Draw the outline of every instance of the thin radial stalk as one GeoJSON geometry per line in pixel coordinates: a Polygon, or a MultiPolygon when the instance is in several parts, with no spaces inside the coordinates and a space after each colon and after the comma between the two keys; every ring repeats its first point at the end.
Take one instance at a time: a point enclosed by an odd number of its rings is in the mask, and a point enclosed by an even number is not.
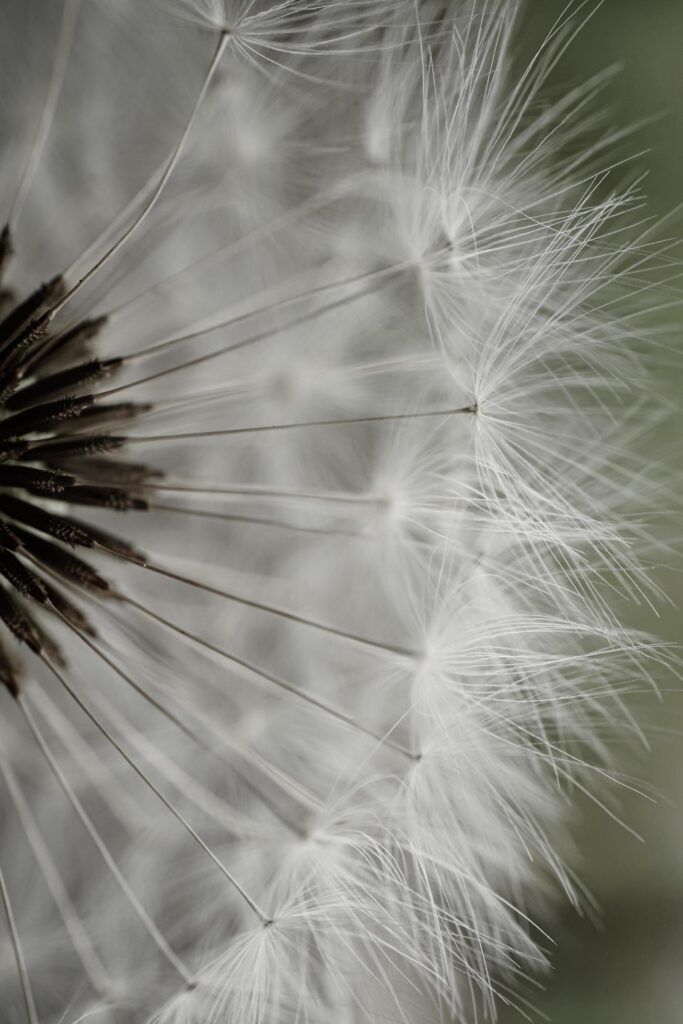
{"type": "MultiPolygon", "coordinates": [[[[208,719],[201,723],[205,730],[210,734],[212,743],[216,745],[210,749],[217,751],[226,747],[249,765],[256,768],[277,785],[284,796],[296,802],[298,809],[306,814],[315,814],[321,810],[321,802],[299,782],[262,758],[256,751],[241,746],[226,735],[224,730],[219,729],[208,719]]],[[[230,769],[264,804],[283,825],[292,833],[300,836],[304,834],[304,829],[287,819],[274,802],[251,780],[231,762],[230,769]]]]}
{"type": "MultiPolygon", "coordinates": [[[[262,236],[271,238],[303,218],[308,213],[323,208],[337,197],[337,193],[333,188],[330,192],[322,191],[313,195],[266,224],[257,227],[227,245],[222,245],[187,264],[151,285],[147,286],[109,310],[109,318],[113,320],[139,300],[147,298],[164,289],[190,271],[194,271],[220,254],[234,256],[246,248],[252,248],[262,236]]],[[[126,209],[129,213],[139,196],[152,187],[154,177],[143,188],[142,192],[130,202],[126,209]]],[[[260,307],[246,316],[256,315],[264,310],[260,307]]],[[[371,271],[361,275],[361,279],[378,272],[371,271]]],[[[132,271],[128,270],[118,282],[127,278],[132,271]]],[[[119,217],[117,223],[127,214],[125,210],[119,217]]],[[[344,284],[344,280],[332,284],[344,284]]],[[[159,169],[158,174],[163,168],[163,164],[159,169]]],[[[99,244],[100,239],[91,249],[99,244]]],[[[108,234],[113,230],[109,227],[108,234]]],[[[266,295],[271,290],[267,288],[266,295]]]]}
{"type": "Polygon", "coordinates": [[[351,417],[329,420],[304,421],[293,423],[253,426],[162,435],[132,435],[125,438],[128,445],[180,440],[203,439],[214,437],[226,437],[236,435],[284,431],[304,428],[379,423],[442,417],[447,418],[456,415],[475,413],[475,406],[445,409],[411,413],[404,413],[357,417],[351,417]]]}
{"type": "Polygon", "coordinates": [[[199,518],[205,518],[211,520],[279,529],[307,534],[329,536],[347,536],[355,538],[362,538],[364,534],[341,528],[333,528],[306,526],[301,526],[281,520],[228,513],[216,512],[209,510],[188,508],[161,503],[149,502],[148,508],[156,511],[179,514],[199,518]]]}
{"type": "MultiPolygon", "coordinates": [[[[209,749],[218,756],[222,757],[221,748],[227,747],[248,763],[255,765],[277,784],[289,798],[295,797],[301,808],[308,812],[319,810],[319,802],[309,793],[305,793],[299,784],[287,777],[272,766],[266,764],[253,751],[243,748],[213,726],[211,720],[199,717],[190,707],[187,712],[198,726],[211,735],[211,745],[209,749]]],[[[264,792],[238,768],[231,764],[231,770],[269,809],[288,829],[294,833],[301,835],[302,831],[297,825],[288,820],[264,792]]],[[[185,727],[180,726],[188,737],[198,744],[203,750],[207,748],[207,741],[204,737],[200,738],[185,727]]],[[[174,724],[180,725],[179,721],[171,712],[167,714],[161,706],[154,704],[174,724]]],[[[224,693],[217,685],[207,681],[208,685],[223,698],[224,693]]],[[[121,670],[113,663],[109,662],[117,674],[122,675],[121,670]]]]}
{"type": "Polygon", "coordinates": [[[104,253],[65,294],[61,299],[52,306],[48,312],[48,319],[52,319],[81,288],[118,252],[142,225],[154,208],[179,160],[216,70],[222,58],[230,37],[227,32],[223,32],[220,36],[212,59],[206,73],[200,90],[189,118],[156,186],[138,214],[133,221],[104,253]]]}
{"type": "Polygon", "coordinates": [[[349,715],[275,675],[264,670],[237,655],[217,646],[176,624],[148,608],[132,598],[125,598],[126,602],[149,618],[175,633],[252,674],[336,719],[352,729],[380,742],[407,757],[414,758],[413,754],[404,747],[386,738],[386,735],[376,732],[349,715]]]}
{"type": "MultiPolygon", "coordinates": [[[[187,724],[150,694],[127,673],[111,658],[106,654],[84,633],[54,609],[67,627],[73,632],[117,675],[168,721],[202,749],[206,747],[205,740],[192,731],[187,724]]],[[[232,769],[249,790],[254,793],[285,826],[294,833],[301,834],[301,829],[287,819],[270,799],[258,786],[238,769],[232,765],[232,769]]],[[[42,567],[40,567],[59,582],[62,582],[56,574],[42,567]]],[[[206,722],[193,715],[192,717],[206,728],[206,722]]],[[[245,754],[239,747],[232,746],[244,759],[245,754]]],[[[221,755],[212,747],[217,756],[221,755]]]]}
{"type": "Polygon", "coordinates": [[[211,593],[230,601],[282,618],[363,646],[413,660],[419,656],[417,651],[398,645],[387,643],[357,634],[351,633],[330,625],[269,604],[262,603],[177,573],[158,564],[148,561],[141,563],[129,559],[130,563],[140,568],[187,585],[207,593],[211,593]]]}
{"type": "MultiPolygon", "coordinates": [[[[287,331],[311,322],[322,315],[349,304],[365,293],[358,293],[358,295],[344,297],[305,313],[283,325],[278,325],[274,328],[258,332],[239,341],[233,342],[215,351],[201,355],[111,389],[99,393],[95,396],[100,399],[120,394],[138,386],[158,380],[178,372],[207,363],[228,354],[272,338],[287,331]]],[[[173,342],[189,341],[218,329],[223,325],[215,325],[176,337],[173,342]]],[[[134,356],[123,357],[123,363],[133,362],[134,356]]]]}
{"type": "Polygon", "coordinates": [[[139,730],[99,692],[95,691],[89,697],[91,706],[96,708],[98,714],[117,730],[118,734],[126,737],[127,742],[134,748],[137,754],[149,764],[157,768],[178,792],[200,809],[202,813],[222,828],[232,830],[233,834],[243,827],[242,821],[237,819],[237,815],[228,813],[226,802],[186,772],[175,759],[165,754],[160,745],[155,745],[153,735],[139,730]]]}
{"type": "Polygon", "coordinates": [[[211,860],[260,920],[264,924],[270,920],[268,916],[240,884],[235,877],[194,829],[184,816],[147,775],[144,771],[119,743],[67,681],[65,677],[47,657],[43,656],[42,660],[72,699],[107,741],[120,755],[141,780],[170,812],[211,860]]]}
{"type": "Polygon", "coordinates": [[[134,836],[145,823],[145,817],[140,808],[104,759],[96,760],[94,749],[88,745],[66,714],[44,690],[36,689],[33,693],[33,702],[45,721],[49,721],[51,729],[64,750],[68,752],[74,775],[79,779],[87,779],[89,793],[96,792],[119,827],[130,837],[134,836]]]}
{"type": "MultiPolygon", "coordinates": [[[[324,284],[254,309],[197,327],[191,334],[175,336],[157,342],[147,348],[132,354],[125,359],[128,364],[140,361],[176,345],[217,330],[236,326],[246,321],[271,312],[281,311],[300,302],[337,289],[357,284],[365,284],[393,276],[406,268],[407,264],[395,264],[377,271],[367,272],[324,284]]],[[[362,290],[357,297],[365,296],[368,290],[362,290]]],[[[322,307],[322,311],[335,306],[329,305],[322,307]]]]}
{"type": "Polygon", "coordinates": [[[135,485],[140,490],[158,492],[174,492],[206,495],[206,494],[257,500],[262,498],[282,500],[309,501],[335,504],[368,506],[376,502],[376,497],[370,494],[326,491],[305,491],[277,489],[248,484],[234,487],[225,487],[215,486],[208,482],[206,484],[186,485],[166,479],[164,483],[143,482],[135,485]]]}
{"type": "MultiPolygon", "coordinates": [[[[155,400],[153,414],[157,417],[165,414],[199,406],[204,410],[209,403],[223,401],[229,397],[242,396],[259,389],[263,389],[267,376],[263,373],[234,378],[222,387],[209,387],[203,390],[197,389],[191,393],[181,394],[162,400],[155,400]]],[[[391,358],[340,365],[336,372],[343,370],[344,375],[348,377],[355,376],[368,378],[374,374],[394,374],[400,372],[409,374],[414,381],[417,372],[424,368],[435,369],[439,368],[433,355],[414,352],[408,357],[391,358]]]]}
{"type": "MultiPolygon", "coordinates": [[[[165,162],[163,160],[153,173],[119,212],[115,217],[91,243],[77,256],[69,267],[64,272],[64,277],[69,277],[74,274],[77,266],[82,262],[86,262],[97,250],[102,245],[106,245],[108,239],[115,235],[121,230],[122,226],[132,214],[139,202],[143,201],[156,187],[163,173],[165,162]]],[[[107,319],[111,319],[111,312],[107,314],[107,319]]]]}
{"type": "Polygon", "coordinates": [[[25,797],[15,773],[8,763],[0,760],[0,767],[11,799],[25,835],[61,918],[74,949],[95,992],[103,997],[111,987],[111,981],[85,930],[71,899],[58,869],[41,834],[29,804],[25,797]]]}
{"type": "MultiPolygon", "coordinates": [[[[190,738],[196,742],[201,742],[188,728],[186,724],[181,721],[164,706],[153,697],[138,683],[112,660],[84,631],[80,629],[55,607],[51,609],[68,629],[73,633],[100,659],[144,700],[190,738]]],[[[31,556],[27,556],[29,561],[59,583],[64,582],[57,573],[41,565],[39,561],[31,556]]],[[[110,598],[116,599],[121,596],[112,591],[110,598]]]]}
{"type": "MultiPolygon", "coordinates": [[[[62,614],[60,616],[66,627],[76,634],[107,666],[167,720],[204,751],[207,741],[201,737],[174,713],[149,693],[95,644],[90,638],[71,623],[62,614]]],[[[297,834],[301,834],[301,829],[286,818],[264,792],[239,769],[232,766],[234,773],[268,808],[288,829],[297,834]]],[[[206,729],[207,723],[193,713],[192,714],[194,721],[206,729]]],[[[247,757],[240,748],[231,744],[231,749],[236,750],[243,758],[247,757]]],[[[212,751],[222,757],[221,753],[212,746],[212,751]]],[[[51,572],[48,574],[57,579],[56,574],[51,572]]]]}
{"type": "MultiPolygon", "coordinates": [[[[202,750],[207,749],[207,741],[195,732],[175,714],[150,694],[99,648],[91,642],[88,637],[65,620],[65,625],[70,627],[116,675],[129,685],[168,721],[176,727],[202,750]]],[[[293,832],[298,834],[302,831],[286,818],[265,793],[239,769],[231,764],[231,769],[250,791],[254,793],[283,825],[293,832]]],[[[208,724],[192,712],[190,712],[195,722],[205,729],[208,724]]],[[[214,747],[213,742],[210,748],[216,756],[223,757],[222,753],[214,747]]],[[[244,758],[245,756],[241,749],[232,744],[231,749],[235,750],[244,758]]]]}
{"type": "MultiPolygon", "coordinates": [[[[148,761],[166,765],[163,770],[169,780],[173,782],[180,791],[191,796],[190,785],[195,791],[200,784],[190,778],[181,784],[178,779],[180,772],[177,765],[171,762],[150,744],[146,737],[138,734],[140,739],[136,740],[134,731],[127,722],[125,728],[119,724],[120,731],[131,737],[148,761]]],[[[270,812],[286,829],[296,835],[302,835],[304,830],[288,818],[269,795],[241,769],[231,762],[230,771],[270,812]]],[[[194,712],[190,712],[195,721],[210,734],[210,741],[204,736],[200,739],[193,734],[187,733],[202,751],[210,750],[215,756],[224,761],[223,747],[228,746],[232,753],[236,753],[249,763],[250,758],[242,749],[233,744],[224,736],[219,736],[206,721],[201,720],[194,712]]],[[[206,805],[206,798],[211,795],[202,787],[203,812],[225,825],[225,814],[218,815],[206,805]]],[[[107,712],[112,720],[125,721],[107,701],[107,712]]],[[[310,811],[310,803],[299,799],[299,803],[305,812],[310,811]]],[[[292,799],[291,786],[284,794],[292,799]]],[[[103,698],[98,694],[97,702],[102,706],[103,698]]],[[[196,794],[192,798],[197,802],[196,794]]]]}
{"type": "MultiPolygon", "coordinates": [[[[294,800],[307,814],[316,814],[320,812],[323,806],[318,798],[305,788],[305,786],[292,776],[266,760],[255,751],[242,748],[233,743],[232,748],[246,761],[260,770],[265,776],[273,781],[285,795],[294,800]]],[[[300,836],[306,833],[304,829],[292,829],[300,836]]],[[[221,738],[216,736],[217,741],[221,738]]]]}
{"type": "Polygon", "coordinates": [[[65,0],[56,51],[46,97],[37,131],[8,218],[8,226],[14,232],[24,207],[25,202],[43,153],[55,116],[68,66],[81,0],[65,0]]]}
{"type": "Polygon", "coordinates": [[[58,612],[57,613],[67,627],[101,660],[121,679],[129,686],[147,703],[190,739],[201,745],[201,741],[197,735],[191,731],[187,725],[149,693],[104,652],[81,630],[68,621],[66,617],[58,612]]]}
{"type": "Polygon", "coordinates": [[[174,952],[125,879],[98,831],[53,755],[37,722],[23,696],[19,694],[15,699],[31,733],[49,768],[86,831],[116,883],[130,904],[131,908],[162,955],[187,985],[193,985],[193,977],[185,965],[174,952]]]}
{"type": "Polygon", "coordinates": [[[2,867],[0,865],[0,896],[8,926],[20,983],[28,1024],[39,1024],[37,1012],[24,956],[2,867]]]}

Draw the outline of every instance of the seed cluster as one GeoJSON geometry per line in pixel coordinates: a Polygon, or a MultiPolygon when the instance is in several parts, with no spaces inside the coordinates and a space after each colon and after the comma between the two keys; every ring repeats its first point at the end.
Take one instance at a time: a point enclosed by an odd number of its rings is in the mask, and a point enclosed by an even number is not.
{"type": "MultiPolygon", "coordinates": [[[[70,515],[72,505],[115,510],[143,510],[148,506],[137,486],[154,472],[146,467],[108,457],[126,444],[126,438],[109,432],[114,424],[128,423],[148,406],[137,403],[100,402],[94,388],[117,371],[123,360],[93,358],[91,346],[106,323],[106,316],[83,320],[63,331],[51,330],[51,308],[65,293],[65,280],[59,275],[19,300],[6,288],[0,294],[0,577],[0,617],[6,631],[0,646],[0,679],[15,696],[19,686],[17,662],[6,645],[7,633],[39,655],[62,661],[59,646],[43,624],[41,612],[49,612],[78,632],[95,633],[91,622],[68,594],[75,589],[95,590],[100,596],[113,595],[112,585],[91,565],[72,550],[78,548],[95,549],[137,564],[143,561],[141,554],[121,538],[70,515]]],[[[6,226],[0,236],[0,274],[12,256],[11,231],[6,226]]]]}

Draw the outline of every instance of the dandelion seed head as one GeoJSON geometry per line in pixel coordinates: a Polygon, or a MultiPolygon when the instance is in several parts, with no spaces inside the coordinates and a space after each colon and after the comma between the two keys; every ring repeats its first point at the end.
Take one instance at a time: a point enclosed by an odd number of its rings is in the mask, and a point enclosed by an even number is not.
{"type": "Polygon", "coordinates": [[[516,3],[408,3],[401,0],[160,0],[143,11],[126,0],[62,6],[12,3],[1,15],[9,91],[0,124],[10,141],[0,157],[2,286],[0,316],[0,784],[0,920],[9,930],[0,960],[0,995],[25,1020],[137,1019],[154,1024],[476,1019],[519,991],[523,974],[545,968],[547,939],[536,924],[557,885],[577,904],[564,833],[572,791],[612,808],[600,794],[624,783],[610,768],[610,737],[637,732],[625,701],[629,688],[653,685],[667,658],[657,643],[620,625],[613,593],[656,602],[639,559],[649,543],[642,496],[660,491],[636,452],[641,432],[659,416],[643,369],[642,295],[645,277],[670,268],[625,228],[640,198],[634,190],[605,197],[596,168],[605,153],[585,141],[585,113],[601,86],[590,82],[546,106],[536,102],[547,71],[539,57],[521,74],[512,65],[516,3]]]}

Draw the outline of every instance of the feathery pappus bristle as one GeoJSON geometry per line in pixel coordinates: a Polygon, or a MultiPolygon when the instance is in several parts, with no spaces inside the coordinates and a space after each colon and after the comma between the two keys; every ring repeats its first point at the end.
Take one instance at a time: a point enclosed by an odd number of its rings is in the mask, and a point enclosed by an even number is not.
{"type": "Polygon", "coordinates": [[[611,738],[639,735],[625,696],[652,684],[669,657],[660,643],[620,625],[615,594],[653,603],[659,598],[640,562],[651,541],[644,519],[663,483],[638,454],[639,437],[660,415],[647,378],[645,311],[670,269],[665,255],[637,228],[638,188],[605,190],[609,145],[590,136],[601,77],[546,105],[536,101],[578,22],[568,10],[527,68],[517,69],[511,53],[520,16],[515,0],[159,0],[143,6],[130,0],[7,0],[0,15],[3,78],[0,169],[0,795],[1,1004],[26,1024],[94,1020],[154,1024],[347,1024],[490,1019],[501,1002],[528,1009],[527,979],[551,957],[543,910],[553,889],[579,904],[584,896],[565,857],[572,794],[584,793],[618,818],[612,799],[625,780],[611,765],[611,738]]]}

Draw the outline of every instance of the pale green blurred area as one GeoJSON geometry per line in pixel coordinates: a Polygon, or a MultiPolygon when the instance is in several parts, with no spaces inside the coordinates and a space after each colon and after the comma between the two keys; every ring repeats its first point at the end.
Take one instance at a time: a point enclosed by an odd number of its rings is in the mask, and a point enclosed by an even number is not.
{"type": "MultiPolygon", "coordinates": [[[[625,793],[618,812],[645,840],[641,843],[592,805],[580,807],[582,818],[575,833],[579,853],[577,869],[601,907],[601,923],[579,918],[570,907],[559,907],[547,928],[559,941],[551,955],[556,968],[544,981],[545,991],[530,996],[535,1005],[556,1024],[683,1024],[683,693],[671,679],[661,707],[653,700],[642,699],[640,717],[651,743],[651,753],[624,750],[621,766],[659,793],[657,803],[625,793]]],[[[650,172],[645,184],[652,212],[662,216],[683,203],[683,0],[605,0],[572,46],[553,78],[553,83],[584,80],[600,69],[618,62],[623,69],[606,93],[618,125],[656,116],[627,143],[632,152],[642,152],[637,166],[650,172]]],[[[680,573],[683,527],[681,487],[677,487],[679,548],[655,575],[677,607],[664,608],[658,620],[651,612],[631,608],[626,614],[633,625],[653,630],[675,644],[683,641],[683,578],[680,573]]],[[[683,372],[661,362],[657,383],[675,406],[670,425],[651,440],[653,459],[666,459],[679,473],[683,464],[683,372]]],[[[522,42],[529,47],[564,9],[564,0],[528,0],[522,42]]],[[[673,343],[683,352],[683,307],[660,315],[672,325],[673,343]]],[[[659,234],[667,239],[683,235],[683,215],[678,213],[663,225],[659,234]]],[[[517,1013],[503,1012],[502,1024],[523,1019],[517,1013]]]]}

